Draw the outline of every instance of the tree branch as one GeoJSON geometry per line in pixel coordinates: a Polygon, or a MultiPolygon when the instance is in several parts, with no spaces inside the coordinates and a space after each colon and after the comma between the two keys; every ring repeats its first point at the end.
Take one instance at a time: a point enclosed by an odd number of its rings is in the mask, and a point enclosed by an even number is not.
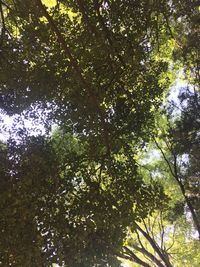
{"type": "Polygon", "coordinates": [[[85,8],[86,3],[85,2],[84,0],[77,0],[78,5],[79,9],[83,16],[83,18],[87,25],[89,30],[90,30],[91,33],[95,35],[96,38],[98,35],[98,34],[95,27],[93,27],[95,26],[91,24],[88,17],[86,9],[87,9],[87,7],[85,8]]]}
{"type": "Polygon", "coordinates": [[[174,173],[170,163],[165,154],[161,147],[159,146],[158,142],[157,142],[155,137],[153,136],[154,141],[157,147],[160,151],[169,168],[172,175],[174,177],[175,174],[174,173]]]}
{"type": "Polygon", "coordinates": [[[106,26],[102,17],[100,13],[99,8],[100,8],[98,0],[95,0],[95,7],[97,14],[99,22],[107,39],[109,43],[112,48],[114,47],[114,50],[120,62],[125,69],[126,65],[122,57],[117,50],[113,44],[113,42],[110,36],[110,34],[107,27],[106,26]]]}
{"type": "Polygon", "coordinates": [[[173,267],[166,256],[164,255],[163,254],[159,247],[158,246],[155,242],[151,237],[151,236],[146,233],[135,221],[135,225],[136,227],[143,235],[149,242],[152,247],[157,253],[161,259],[166,265],[166,267],[173,267]]]}
{"type": "Polygon", "coordinates": [[[144,267],[151,267],[149,264],[143,261],[136,256],[133,251],[132,251],[127,247],[125,246],[123,247],[127,254],[128,254],[128,258],[126,258],[126,255],[122,256],[125,258],[129,260],[131,260],[144,267]]]}
{"type": "Polygon", "coordinates": [[[155,256],[145,249],[143,245],[142,248],[139,247],[135,245],[131,245],[134,249],[140,252],[145,255],[151,260],[155,263],[157,264],[157,266],[161,267],[165,267],[162,263],[162,262],[158,260],[155,256]]]}
{"type": "Polygon", "coordinates": [[[105,118],[106,118],[104,110],[101,108],[98,100],[92,89],[91,85],[87,82],[83,75],[82,71],[76,59],[73,55],[69,46],[66,42],[65,38],[64,37],[58,28],[56,24],[52,18],[49,14],[46,8],[42,3],[41,0],[35,0],[37,5],[44,15],[48,22],[51,28],[56,35],[59,42],[62,46],[65,52],[69,59],[71,64],[77,75],[84,88],[86,89],[89,99],[91,99],[91,103],[97,110],[100,117],[103,131],[103,135],[104,141],[107,151],[107,155],[110,155],[110,143],[106,120],[105,118]]]}
{"type": "Polygon", "coordinates": [[[0,0],[0,12],[2,24],[2,25],[1,29],[2,27],[1,32],[1,45],[3,42],[3,40],[6,29],[5,22],[5,20],[3,10],[2,3],[0,0]]]}

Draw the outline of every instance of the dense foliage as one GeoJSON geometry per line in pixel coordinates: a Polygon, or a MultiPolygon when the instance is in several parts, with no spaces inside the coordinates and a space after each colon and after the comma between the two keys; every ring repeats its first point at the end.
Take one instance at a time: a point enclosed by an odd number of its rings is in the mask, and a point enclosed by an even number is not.
{"type": "Polygon", "coordinates": [[[149,152],[144,154],[145,155],[138,159],[139,173],[143,176],[145,180],[161,182],[169,199],[165,206],[159,209],[145,219],[140,222],[139,226],[132,228],[130,224],[124,244],[124,253],[122,257],[130,264],[127,266],[149,266],[165,267],[176,266],[191,266],[195,267],[199,265],[200,256],[199,251],[199,203],[200,198],[199,189],[199,127],[199,93],[190,86],[185,88],[180,91],[178,104],[174,102],[168,103],[164,112],[157,117],[157,136],[152,138],[152,142],[150,143],[149,152]],[[149,153],[157,154],[156,158],[148,157],[149,153]]]}
{"type": "MultiPolygon", "coordinates": [[[[146,237],[142,224],[163,209],[165,213],[165,223],[172,223],[172,218],[178,222],[184,219],[175,213],[176,207],[183,207],[182,216],[188,217],[184,207],[191,212],[194,225],[199,233],[199,172],[197,163],[199,140],[199,120],[196,116],[199,105],[199,93],[183,95],[188,101],[182,105],[183,109],[181,117],[175,124],[170,111],[167,116],[172,124],[171,128],[164,123],[165,130],[156,131],[155,122],[156,115],[161,121],[162,115],[158,115],[158,110],[171,84],[176,78],[176,70],[181,68],[189,81],[197,87],[199,82],[198,69],[198,8],[197,1],[161,0],[124,1],[120,0],[110,1],[76,1],[6,0],[0,2],[1,35],[0,40],[0,106],[2,113],[10,115],[19,114],[25,118],[37,119],[40,114],[45,114],[46,135],[33,136],[24,128],[13,128],[10,139],[0,144],[0,266],[50,266],[54,263],[64,266],[74,267],[103,266],[119,266],[119,260],[124,258],[142,266],[152,266],[150,259],[158,266],[171,266],[174,262],[164,248],[164,243],[159,247],[154,236],[149,239],[154,252],[145,247],[138,247],[142,244],[138,232],[146,237]],[[150,179],[145,171],[141,171],[137,159],[149,142],[153,142],[164,158],[157,172],[163,174],[162,166],[167,166],[165,172],[170,177],[166,185],[164,179],[150,179]],[[189,155],[188,166],[180,167],[178,159],[184,154],[189,155]],[[177,200],[167,190],[170,186],[181,190],[176,192],[177,200]],[[131,249],[150,255],[147,262],[131,249]],[[136,234],[139,238],[135,244],[126,236],[136,234]],[[49,131],[53,123],[58,126],[53,133],[49,131]],[[168,150],[161,145],[172,142],[168,150]]],[[[152,174],[158,165],[145,166],[152,174]]]]}

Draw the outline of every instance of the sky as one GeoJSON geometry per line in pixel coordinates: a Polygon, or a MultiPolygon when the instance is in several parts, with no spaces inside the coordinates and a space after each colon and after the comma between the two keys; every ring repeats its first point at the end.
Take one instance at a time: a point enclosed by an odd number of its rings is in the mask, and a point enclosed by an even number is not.
{"type": "Polygon", "coordinates": [[[45,129],[43,125],[33,119],[25,119],[19,116],[9,116],[2,113],[0,113],[0,140],[5,141],[9,139],[10,137],[13,138],[14,136],[14,132],[13,128],[20,129],[24,129],[24,128],[30,133],[33,135],[43,134],[45,133],[45,129]]]}

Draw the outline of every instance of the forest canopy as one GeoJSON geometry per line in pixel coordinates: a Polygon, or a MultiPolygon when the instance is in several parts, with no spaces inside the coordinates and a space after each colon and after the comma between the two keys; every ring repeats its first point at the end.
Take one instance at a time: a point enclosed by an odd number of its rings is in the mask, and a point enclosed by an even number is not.
{"type": "MultiPolygon", "coordinates": [[[[49,266],[83,267],[108,266],[112,267],[127,266],[161,267],[184,266],[198,267],[200,263],[199,245],[200,235],[200,174],[199,163],[200,134],[199,49],[199,6],[197,0],[113,0],[109,1],[89,0],[66,1],[58,0],[0,0],[0,105],[2,121],[4,116],[18,116],[19,120],[29,120],[33,122],[32,129],[36,128],[34,121],[41,120],[46,133],[35,134],[17,122],[8,139],[0,142],[0,266],[32,267],[49,266]],[[181,76],[183,87],[177,85],[178,97],[176,101],[170,101],[171,90],[181,76]]],[[[0,131],[6,130],[6,124],[2,122],[0,131]]]]}

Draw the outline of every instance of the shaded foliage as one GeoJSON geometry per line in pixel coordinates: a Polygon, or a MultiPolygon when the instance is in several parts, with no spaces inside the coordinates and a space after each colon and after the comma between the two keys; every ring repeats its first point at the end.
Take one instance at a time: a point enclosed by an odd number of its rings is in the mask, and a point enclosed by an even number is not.
{"type": "MultiPolygon", "coordinates": [[[[39,106],[44,113],[48,107],[46,126],[53,121],[61,127],[52,137],[34,137],[18,131],[18,142],[13,138],[1,146],[1,185],[0,206],[1,210],[0,229],[2,237],[0,241],[0,262],[5,266],[51,266],[52,262],[67,266],[118,266],[117,257],[123,242],[127,227],[132,222],[139,222],[166,200],[162,187],[157,182],[145,183],[138,171],[134,157],[148,139],[154,127],[155,111],[162,102],[162,95],[171,83],[167,75],[172,57],[172,52],[176,52],[176,57],[182,62],[182,53],[186,53],[177,43],[183,42],[184,46],[196,51],[196,41],[189,45],[190,35],[182,34],[182,28],[196,37],[196,29],[192,31],[196,8],[195,0],[188,5],[186,1],[121,1],[39,1],[6,0],[0,2],[1,35],[0,44],[0,108],[9,115],[23,112],[35,117],[34,108],[39,106]]],[[[187,65],[193,61],[190,57],[186,56],[187,65]]]]}
{"type": "Polygon", "coordinates": [[[49,266],[54,262],[68,266],[79,266],[97,264],[114,266],[116,259],[113,257],[122,244],[126,227],[133,219],[138,220],[148,214],[149,207],[153,208],[163,201],[160,197],[166,198],[158,184],[146,185],[137,174],[136,167],[127,160],[121,161],[113,158],[110,167],[106,164],[100,166],[88,159],[83,143],[77,149],[78,141],[69,136],[63,136],[64,140],[59,137],[48,141],[42,138],[31,138],[24,143],[13,147],[13,142],[2,150],[4,160],[10,164],[5,170],[6,163],[0,162],[4,168],[1,178],[1,218],[0,222],[1,234],[1,245],[0,261],[5,266],[33,266],[37,265],[44,266],[49,266]]]}

